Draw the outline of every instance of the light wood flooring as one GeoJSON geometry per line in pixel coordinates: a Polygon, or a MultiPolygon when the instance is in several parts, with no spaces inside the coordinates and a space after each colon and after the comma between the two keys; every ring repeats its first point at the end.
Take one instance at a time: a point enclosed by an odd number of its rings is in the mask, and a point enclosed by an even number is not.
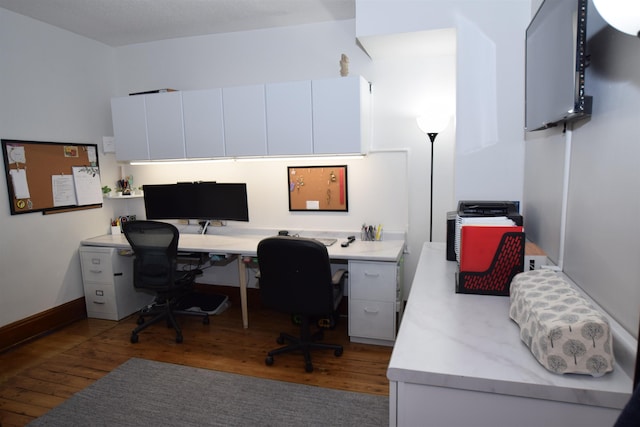
{"type": "Polygon", "coordinates": [[[287,354],[276,356],[274,366],[266,366],[264,362],[266,352],[279,346],[275,340],[280,330],[296,335],[299,329],[291,321],[289,316],[262,308],[255,298],[250,298],[249,311],[249,329],[242,328],[241,315],[236,292],[229,294],[233,305],[218,316],[211,316],[210,325],[203,325],[200,319],[193,317],[182,317],[178,319],[183,329],[184,343],[175,344],[175,333],[162,322],[140,333],[138,344],[129,343],[130,332],[136,325],[137,316],[133,315],[118,322],[94,319],[82,320],[53,333],[0,354],[0,427],[22,426],[63,402],[72,395],[91,384],[130,358],[134,357],[304,384],[388,396],[388,383],[386,372],[392,349],[388,347],[350,343],[347,334],[347,318],[342,318],[335,329],[325,331],[324,341],[344,345],[344,355],[336,358],[332,351],[315,351],[312,355],[314,370],[311,374],[304,371],[303,357],[299,354],[287,354]]]}

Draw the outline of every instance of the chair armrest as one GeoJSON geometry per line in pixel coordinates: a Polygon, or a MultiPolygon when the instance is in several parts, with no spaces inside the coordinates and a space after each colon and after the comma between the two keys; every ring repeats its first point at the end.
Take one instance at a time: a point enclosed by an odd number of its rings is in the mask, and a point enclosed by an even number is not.
{"type": "Polygon", "coordinates": [[[340,284],[348,275],[348,271],[345,269],[339,269],[333,274],[332,279],[332,284],[335,286],[340,284]]]}

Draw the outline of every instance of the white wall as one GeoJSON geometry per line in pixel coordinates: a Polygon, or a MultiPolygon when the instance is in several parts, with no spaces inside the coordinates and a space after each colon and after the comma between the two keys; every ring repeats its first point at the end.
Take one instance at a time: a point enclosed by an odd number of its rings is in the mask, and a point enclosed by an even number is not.
{"type": "Polygon", "coordinates": [[[638,195],[640,146],[636,130],[640,105],[640,42],[638,38],[621,33],[606,25],[590,1],[589,8],[587,52],[591,55],[591,63],[585,75],[585,92],[593,97],[593,110],[591,118],[574,124],[565,135],[558,129],[527,135],[526,190],[525,188],[527,230],[539,240],[543,247],[560,261],[565,272],[633,335],[638,336],[640,289],[637,282],[640,275],[640,226],[633,218],[633,213],[640,211],[640,199],[638,195]],[[558,230],[562,220],[561,213],[562,195],[558,190],[562,185],[561,177],[566,172],[569,177],[566,224],[566,238],[563,244],[551,231],[558,230]],[[570,164],[565,168],[565,150],[570,164]]]}
{"type": "MultiPolygon", "coordinates": [[[[457,33],[456,66],[455,188],[454,201],[469,199],[522,200],[524,149],[524,137],[522,132],[524,115],[524,32],[529,20],[530,0],[511,1],[393,0],[357,0],[356,5],[356,25],[358,38],[363,39],[374,36],[448,28],[455,28],[457,33]]],[[[454,203],[449,210],[456,208],[454,203]]]]}
{"type": "MultiPolygon", "coordinates": [[[[0,8],[0,55],[2,66],[0,76],[0,138],[58,142],[101,143],[102,136],[111,134],[109,98],[113,92],[114,59],[112,50],[106,46],[24,17],[0,8]]],[[[0,295],[0,326],[7,324],[83,296],[77,250],[80,239],[105,232],[109,214],[103,209],[97,209],[43,216],[40,212],[11,216],[6,184],[0,186],[0,240],[2,244],[0,295]]],[[[108,175],[116,167],[100,157],[100,162],[107,179],[114,179],[108,175]]]]}
{"type": "MultiPolygon", "coordinates": [[[[178,181],[192,181],[245,182],[247,186],[250,222],[228,222],[228,227],[247,228],[285,229],[299,231],[339,231],[358,235],[362,224],[383,224],[386,231],[404,233],[407,228],[408,193],[405,169],[407,162],[405,153],[374,154],[362,159],[313,160],[307,159],[217,162],[198,164],[131,166],[129,170],[136,183],[146,184],[157,183],[174,183],[178,181]],[[288,187],[287,166],[338,165],[347,164],[349,212],[288,212],[288,187]],[[380,171],[400,171],[398,176],[390,178],[380,171]]],[[[129,209],[137,215],[143,215],[143,204],[134,200],[112,200],[115,209],[129,209]]]]}

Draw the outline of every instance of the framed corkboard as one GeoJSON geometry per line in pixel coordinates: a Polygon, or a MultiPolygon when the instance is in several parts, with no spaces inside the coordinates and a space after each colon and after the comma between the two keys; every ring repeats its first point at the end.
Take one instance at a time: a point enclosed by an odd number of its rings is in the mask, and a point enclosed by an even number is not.
{"type": "Polygon", "coordinates": [[[348,212],[347,166],[342,164],[337,166],[291,166],[287,167],[289,197],[289,211],[327,211],[348,212]]]}
{"type": "Polygon", "coordinates": [[[35,212],[40,212],[44,214],[102,207],[102,197],[99,170],[97,144],[60,143],[1,139],[1,145],[3,154],[10,209],[12,215],[35,212]]]}

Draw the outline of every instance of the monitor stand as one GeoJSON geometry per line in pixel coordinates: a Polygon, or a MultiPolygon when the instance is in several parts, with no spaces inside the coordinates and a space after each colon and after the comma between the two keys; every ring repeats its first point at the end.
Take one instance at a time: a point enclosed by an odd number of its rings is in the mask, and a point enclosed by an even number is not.
{"type": "Polygon", "coordinates": [[[210,220],[205,220],[207,221],[201,221],[200,224],[202,228],[201,234],[203,235],[206,234],[207,229],[210,223],[210,220]]]}

